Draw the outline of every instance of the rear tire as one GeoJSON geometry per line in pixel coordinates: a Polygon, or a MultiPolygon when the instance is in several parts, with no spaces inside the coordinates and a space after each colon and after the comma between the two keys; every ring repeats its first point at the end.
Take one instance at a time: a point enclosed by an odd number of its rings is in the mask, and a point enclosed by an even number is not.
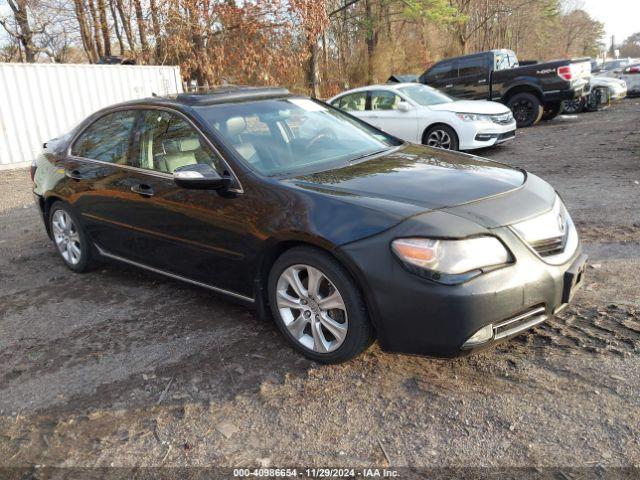
{"type": "Polygon", "coordinates": [[[518,128],[523,128],[531,126],[539,122],[542,116],[544,111],[540,101],[534,94],[525,92],[517,93],[509,99],[507,105],[512,111],[518,128]]]}
{"type": "Polygon", "coordinates": [[[91,243],[78,218],[68,205],[57,200],[51,207],[49,211],[49,226],[52,238],[60,256],[67,267],[77,273],[85,272],[91,269],[94,265],[92,247],[91,243]]]}
{"type": "Polygon", "coordinates": [[[373,342],[373,329],[367,314],[364,300],[351,275],[333,258],[321,250],[311,247],[302,246],[289,249],[277,259],[270,272],[268,282],[269,303],[277,326],[283,335],[295,349],[307,357],[319,363],[339,363],[352,359],[368,347],[373,342]]]}
{"type": "Polygon", "coordinates": [[[457,135],[453,128],[443,124],[438,124],[432,126],[427,129],[423,136],[423,144],[429,146],[436,148],[440,148],[448,150],[459,150],[459,140],[457,135]]]}

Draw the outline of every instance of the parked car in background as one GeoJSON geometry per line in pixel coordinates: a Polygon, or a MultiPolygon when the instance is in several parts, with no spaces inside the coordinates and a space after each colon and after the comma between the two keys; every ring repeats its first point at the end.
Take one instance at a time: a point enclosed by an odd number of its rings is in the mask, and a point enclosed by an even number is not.
{"type": "Polygon", "coordinates": [[[625,81],[627,87],[627,91],[628,95],[636,96],[640,95],[640,62],[628,66],[622,70],[622,71],[618,76],[619,79],[625,81]]]}
{"type": "Polygon", "coordinates": [[[477,157],[405,143],[323,103],[276,88],[226,88],[210,93],[151,98],[112,106],[93,114],[67,135],[49,144],[33,164],[34,196],[48,233],[62,260],[74,272],[86,271],[97,258],[117,261],[199,286],[255,308],[262,318],[272,317],[288,342],[307,357],[323,363],[346,361],[367,348],[376,336],[385,351],[455,357],[529,330],[564,308],[581,284],[586,261],[575,226],[563,202],[548,183],[525,171],[477,157]]]}
{"type": "Polygon", "coordinates": [[[598,69],[596,73],[603,75],[608,75],[612,76],[618,73],[621,73],[623,69],[630,65],[638,62],[639,60],[628,57],[626,58],[621,58],[612,60],[608,60],[602,63],[598,69]]]}
{"type": "Polygon", "coordinates": [[[562,101],[581,97],[590,73],[589,59],[569,60],[560,60],[542,63],[528,62],[525,66],[520,65],[514,52],[510,50],[494,50],[486,52],[446,59],[436,63],[420,76],[420,82],[435,87],[454,97],[469,99],[484,99],[503,102],[511,109],[519,127],[529,127],[544,118],[549,119],[557,115],[560,111],[562,101]]]}
{"type": "Polygon", "coordinates": [[[564,101],[562,107],[562,113],[575,114],[585,111],[596,111],[600,109],[608,107],[612,102],[619,101],[627,96],[627,85],[625,81],[616,78],[594,75],[590,79],[584,95],[578,99],[564,101]]]}
{"type": "Polygon", "coordinates": [[[327,101],[333,106],[345,111],[388,133],[407,141],[450,150],[469,150],[497,145],[515,137],[516,123],[510,110],[501,103],[479,100],[457,100],[433,88],[417,83],[392,83],[364,87],[343,92],[327,101]]]}

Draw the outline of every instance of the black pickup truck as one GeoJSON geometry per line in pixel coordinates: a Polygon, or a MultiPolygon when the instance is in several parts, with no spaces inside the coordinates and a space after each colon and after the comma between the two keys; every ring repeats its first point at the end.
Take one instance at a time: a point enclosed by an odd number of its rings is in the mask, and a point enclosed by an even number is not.
{"type": "Polygon", "coordinates": [[[499,101],[507,105],[511,109],[519,127],[531,126],[541,120],[555,117],[560,111],[562,101],[581,97],[590,76],[590,63],[588,58],[572,60],[558,60],[544,63],[524,62],[520,65],[514,51],[502,49],[445,59],[434,64],[419,77],[419,82],[437,88],[454,97],[472,99],[481,99],[499,101]]]}

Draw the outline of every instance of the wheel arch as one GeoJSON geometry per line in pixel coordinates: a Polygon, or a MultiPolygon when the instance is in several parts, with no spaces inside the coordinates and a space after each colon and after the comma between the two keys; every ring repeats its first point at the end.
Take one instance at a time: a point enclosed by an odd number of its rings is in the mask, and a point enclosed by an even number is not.
{"type": "Polygon", "coordinates": [[[544,103],[542,90],[537,86],[533,84],[527,83],[523,83],[512,86],[508,89],[503,96],[503,101],[506,103],[515,95],[519,93],[530,93],[534,95],[539,99],[541,103],[544,103]]]}
{"type": "Polygon", "coordinates": [[[443,121],[439,120],[431,123],[427,125],[424,129],[422,133],[421,140],[422,144],[427,144],[425,143],[427,132],[432,128],[438,126],[444,126],[452,129],[456,136],[456,140],[460,143],[460,135],[457,129],[452,125],[443,121]]]}
{"type": "Polygon", "coordinates": [[[50,228],[49,215],[52,205],[57,202],[60,202],[68,204],[63,198],[54,194],[39,199],[39,204],[44,221],[45,225],[46,232],[49,238],[52,239],[51,229],[50,228]]]}
{"type": "Polygon", "coordinates": [[[269,307],[268,286],[268,280],[270,271],[277,259],[290,249],[297,247],[307,247],[319,250],[328,255],[340,264],[352,278],[356,287],[360,292],[364,300],[368,315],[372,325],[376,330],[376,321],[372,302],[367,293],[366,282],[362,273],[348,257],[325,241],[321,241],[304,238],[290,238],[284,239],[272,240],[264,250],[259,260],[255,279],[256,307],[259,316],[264,319],[271,318],[271,311],[269,307]]]}

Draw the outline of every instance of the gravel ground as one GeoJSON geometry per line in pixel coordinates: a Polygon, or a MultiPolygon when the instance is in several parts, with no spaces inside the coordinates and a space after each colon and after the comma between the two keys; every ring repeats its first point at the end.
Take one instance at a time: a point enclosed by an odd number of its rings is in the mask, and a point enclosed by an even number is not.
{"type": "Polygon", "coordinates": [[[527,169],[551,182],[565,198],[578,226],[591,260],[584,288],[561,316],[485,353],[454,360],[440,360],[383,353],[376,345],[359,358],[339,366],[318,366],[291,351],[270,322],[260,322],[251,312],[204,291],[119,265],[107,265],[89,274],[77,275],[64,268],[47,238],[30,196],[30,180],[25,169],[0,174],[0,465],[11,466],[307,466],[595,467],[640,467],[640,183],[640,101],[629,99],[605,111],[558,119],[520,132],[513,142],[479,154],[527,169]]]}

